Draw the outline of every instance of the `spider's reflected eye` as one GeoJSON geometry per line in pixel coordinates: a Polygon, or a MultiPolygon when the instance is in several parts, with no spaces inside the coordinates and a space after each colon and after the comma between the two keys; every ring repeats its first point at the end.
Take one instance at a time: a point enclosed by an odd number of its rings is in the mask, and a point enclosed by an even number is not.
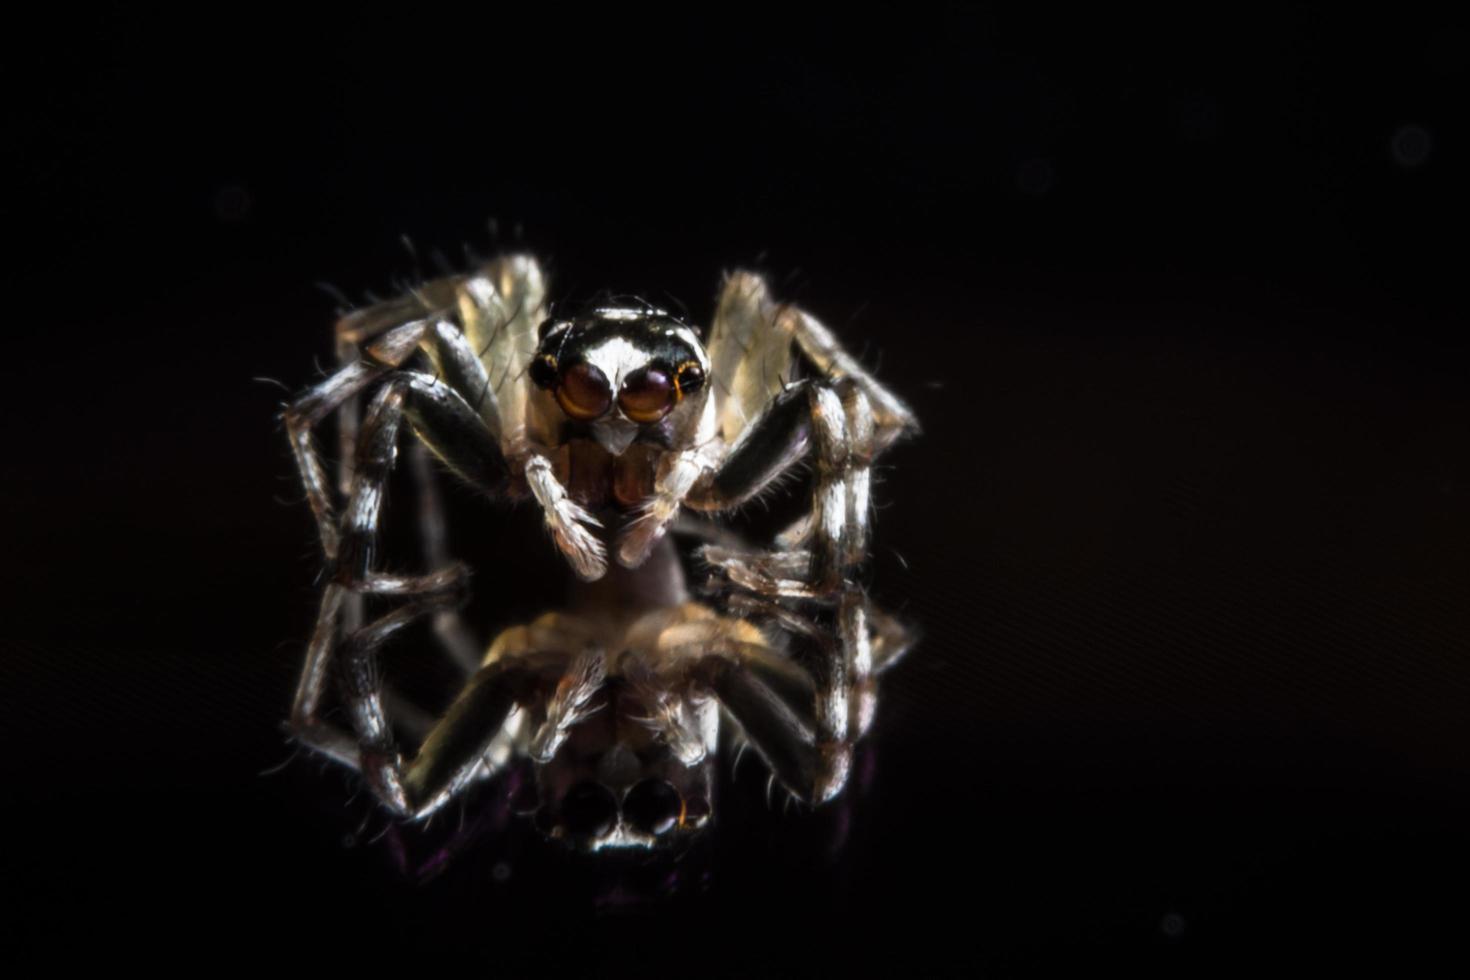
{"type": "Polygon", "coordinates": [[[672,407],[676,398],[676,389],[668,374],[658,368],[650,366],[636,371],[624,380],[618,400],[622,411],[635,422],[648,423],[659,421],[672,407]]]}
{"type": "Polygon", "coordinates": [[[685,808],[679,793],[668,781],[656,777],[646,779],[636,785],[628,792],[622,807],[624,816],[636,829],[654,836],[661,836],[676,827],[685,808]]]}
{"type": "Polygon", "coordinates": [[[562,824],[571,835],[598,837],[610,832],[617,820],[618,804],[610,790],[596,783],[585,781],[572,787],[561,802],[562,824]]]}
{"type": "Polygon", "coordinates": [[[580,363],[566,368],[561,374],[555,393],[558,403],[567,415],[579,421],[590,421],[603,415],[610,407],[612,398],[610,384],[602,371],[592,364],[580,363]]]}

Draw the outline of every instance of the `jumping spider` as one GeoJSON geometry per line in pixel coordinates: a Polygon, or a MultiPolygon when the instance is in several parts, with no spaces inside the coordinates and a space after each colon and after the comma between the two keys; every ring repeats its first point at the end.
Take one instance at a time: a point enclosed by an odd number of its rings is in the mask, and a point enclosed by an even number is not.
{"type": "Polygon", "coordinates": [[[900,656],[909,640],[901,626],[871,605],[853,575],[866,556],[871,461],[916,424],[910,410],[880,385],[808,314],[770,299],[763,279],[747,272],[727,277],[707,341],[680,318],[640,302],[607,303],[575,316],[549,316],[543,273],[529,256],[508,256],[347,315],[336,326],[341,369],[288,405],[283,416],[330,570],[287,728],[302,744],[361,773],[376,799],[400,819],[424,819],[469,786],[521,758],[535,764],[543,830],[587,846],[652,846],[698,828],[710,814],[710,776],[723,717],[730,718],[791,794],[816,804],[833,798],[845,784],[855,743],[872,720],[877,672],[900,656]],[[492,497],[536,500],[553,540],[583,585],[566,609],[502,632],[483,657],[459,617],[454,600],[467,571],[449,559],[427,455],[492,497]],[[396,734],[410,727],[378,677],[377,655],[391,636],[425,614],[467,680],[444,717],[422,723],[415,752],[401,752],[396,734]],[[813,469],[811,510],[760,549],[707,522],[697,555],[710,570],[715,605],[690,601],[679,556],[666,532],[691,522],[683,512],[736,509],[806,462],[813,469]],[[380,517],[405,420],[420,486],[419,531],[429,571],[409,577],[381,571],[376,557],[380,517]],[[311,433],[335,413],[342,461],[333,489],[311,433]],[[323,708],[328,675],[338,670],[350,733],[326,720],[323,708]]]}

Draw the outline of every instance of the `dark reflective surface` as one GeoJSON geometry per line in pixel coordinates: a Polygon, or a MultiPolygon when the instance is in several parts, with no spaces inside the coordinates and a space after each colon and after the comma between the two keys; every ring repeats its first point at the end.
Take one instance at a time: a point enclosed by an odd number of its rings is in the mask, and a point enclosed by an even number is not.
{"type": "MultiPolygon", "coordinates": [[[[21,911],[0,927],[21,959],[332,971],[468,971],[493,976],[670,972],[693,975],[1032,974],[1107,968],[1186,976],[1413,964],[1458,947],[1467,908],[1470,648],[1470,346],[1463,292],[1465,36],[1442,23],[1244,12],[1071,22],[1045,11],[1019,18],[949,9],[838,24],[774,16],[653,24],[395,19],[390,38],[367,20],[217,24],[183,47],[158,23],[76,14],[60,48],[14,62],[9,235],[4,432],[5,596],[0,663],[7,835],[0,875],[21,911]],[[884,681],[876,726],[841,804],[815,814],[784,806],[750,757],[724,779],[706,843],[671,860],[587,862],[540,844],[531,816],[498,805],[494,786],[421,833],[390,829],[343,774],[291,754],[278,732],[314,612],[317,547],[274,412],[286,394],[256,376],[299,389],[330,356],[328,281],[357,299],[414,273],[399,233],[410,233],[428,270],[434,248],[534,246],[568,299],[627,290],[707,320],[721,269],[759,262],[784,294],[822,317],[915,406],[926,432],[885,457],[874,538],[873,594],[923,628],[923,644],[884,681]]],[[[489,632],[556,604],[560,577],[536,519],[455,494],[456,550],[477,569],[472,619],[489,632]]],[[[408,652],[389,669],[423,678],[438,661],[408,652]]]]}
{"type": "Polygon", "coordinates": [[[571,836],[578,837],[597,837],[609,832],[617,821],[618,802],[609,788],[590,782],[582,782],[572,787],[560,803],[561,824],[571,836]]]}
{"type": "Polygon", "coordinates": [[[659,836],[665,834],[675,826],[684,807],[677,790],[665,780],[652,778],[643,781],[631,788],[624,799],[622,807],[623,812],[632,825],[643,832],[659,836]]]}

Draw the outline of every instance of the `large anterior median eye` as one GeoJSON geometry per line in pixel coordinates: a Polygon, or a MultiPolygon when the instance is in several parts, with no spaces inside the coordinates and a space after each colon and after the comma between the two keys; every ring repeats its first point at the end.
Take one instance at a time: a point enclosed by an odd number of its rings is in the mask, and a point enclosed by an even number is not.
{"type": "Polygon", "coordinates": [[[555,390],[556,399],[563,410],[570,417],[579,421],[590,421],[603,415],[611,405],[612,396],[609,382],[601,370],[589,363],[579,363],[568,367],[563,371],[555,390]]]}
{"type": "Polygon", "coordinates": [[[625,379],[618,397],[619,404],[624,414],[634,421],[641,423],[650,423],[660,420],[672,407],[676,397],[675,387],[668,374],[656,367],[650,366],[634,372],[625,379]]]}

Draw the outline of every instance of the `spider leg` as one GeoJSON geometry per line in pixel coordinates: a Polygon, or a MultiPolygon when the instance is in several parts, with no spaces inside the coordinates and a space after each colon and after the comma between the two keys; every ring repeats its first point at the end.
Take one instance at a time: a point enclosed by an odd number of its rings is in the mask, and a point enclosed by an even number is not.
{"type": "Polygon", "coordinates": [[[805,457],[810,447],[810,423],[812,411],[812,393],[817,384],[809,379],[790,385],[772,400],[761,415],[742,434],[715,475],[708,491],[693,498],[691,502],[698,509],[707,511],[732,509],[747,503],[805,457]]]}
{"type": "Polygon", "coordinates": [[[818,803],[834,797],[845,784],[855,741],[870,727],[876,704],[873,639],[867,598],[852,576],[866,556],[871,461],[878,448],[878,418],[864,389],[855,379],[845,378],[837,383],[809,382],[786,389],[748,431],[714,481],[715,493],[735,503],[758,492],[801,458],[809,445],[817,473],[811,513],[781,534],[778,550],[756,551],[706,545],[699,553],[737,588],[760,596],[816,602],[818,615],[830,620],[831,630],[797,630],[820,651],[813,665],[815,692],[813,719],[816,759],[810,798],[818,803]]]}
{"type": "Polygon", "coordinates": [[[701,664],[700,675],[781,783],[794,795],[809,802],[820,802],[817,796],[817,757],[814,732],[809,719],[763,679],[747,657],[738,661],[712,655],[701,664]]]}
{"type": "Polygon", "coordinates": [[[324,552],[329,559],[335,557],[338,544],[335,508],[331,500],[326,474],[312,439],[312,431],[321,420],[352,398],[365,387],[388,371],[388,367],[364,361],[358,361],[344,367],[325,381],[309,390],[290,405],[282,415],[301,479],[317,525],[324,552]]]}
{"type": "Polygon", "coordinates": [[[903,435],[917,433],[919,428],[916,417],[903,401],[878,382],[838,342],[830,330],[809,314],[792,307],[783,309],[783,326],[789,330],[802,356],[824,377],[833,382],[849,379],[871,404],[875,427],[875,451],[880,451],[903,435]]]}
{"type": "Polygon", "coordinates": [[[707,607],[691,603],[646,619],[629,635],[630,650],[620,658],[621,673],[632,685],[650,713],[643,719],[687,766],[704,758],[707,748],[696,718],[676,717],[667,710],[678,703],[701,702],[711,694],[734,720],[783,785],[800,798],[811,800],[818,775],[816,739],[811,717],[812,677],[783,653],[770,647],[760,629],[744,619],[719,616],[707,607]]]}
{"type": "Polygon", "coordinates": [[[356,591],[373,591],[380,578],[374,569],[378,527],[388,481],[397,453],[397,438],[402,420],[406,417],[418,436],[450,469],[478,487],[492,493],[505,490],[509,469],[494,437],[455,390],[429,376],[405,371],[395,373],[374,398],[364,421],[357,451],[353,488],[341,521],[343,526],[335,571],[335,580],[356,591]]]}
{"type": "MultiPolygon", "coordinates": [[[[499,408],[485,367],[462,331],[444,316],[438,316],[421,336],[418,345],[426,352],[439,378],[468,402],[492,436],[500,432],[499,408]]],[[[450,564],[441,494],[423,442],[414,442],[410,452],[410,468],[416,484],[420,538],[426,567],[434,570],[450,564]]],[[[452,661],[468,674],[477,668],[482,650],[463,621],[457,606],[434,613],[434,632],[452,661]]],[[[345,321],[339,324],[339,338],[373,339],[383,332],[373,322],[345,321]]],[[[356,398],[344,403],[339,411],[339,429],[357,438],[356,398]]],[[[355,452],[344,452],[342,471],[347,493],[351,492],[355,470],[355,452]]],[[[360,611],[352,608],[359,600],[348,598],[348,622],[355,626],[361,621],[360,611]]],[[[369,347],[382,346],[376,340],[369,347]]]]}
{"type": "Polygon", "coordinates": [[[814,805],[830,801],[842,791],[849,774],[854,746],[871,722],[875,688],[872,678],[872,645],[866,617],[866,599],[855,586],[844,593],[833,616],[832,630],[813,626],[793,635],[816,650],[810,673],[802,672],[804,684],[781,675],[795,665],[781,657],[781,671],[775,669],[769,657],[763,659],[744,654],[735,661],[740,669],[730,669],[728,659],[707,680],[771,764],[779,779],[798,796],[814,805]]]}
{"type": "MultiPolygon", "coordinates": [[[[481,355],[487,349],[511,360],[501,366],[510,373],[520,352],[508,339],[527,333],[525,329],[510,330],[512,323],[524,319],[534,329],[533,312],[540,308],[540,272],[522,256],[491,264],[483,276],[437,280],[406,297],[376,305],[344,317],[337,326],[339,358],[361,358],[303,396],[286,410],[286,422],[303,480],[328,558],[339,558],[339,532],[324,470],[311,442],[311,429],[336,410],[340,437],[343,445],[337,481],[347,496],[359,485],[360,446],[371,433],[359,432],[356,396],[395,367],[400,369],[419,348],[426,353],[440,382],[458,394],[494,442],[504,441],[495,458],[509,465],[519,490],[521,475],[537,500],[556,543],[581,579],[594,580],[606,573],[606,548],[589,528],[600,526],[591,514],[571,500],[548,464],[529,444],[519,406],[497,403],[506,379],[493,383],[481,355]],[[504,308],[508,297],[517,299],[512,311],[504,308]]],[[[347,621],[360,619],[356,600],[347,600],[347,621]]],[[[432,450],[454,468],[439,446],[420,432],[432,450]]],[[[461,475],[475,483],[479,474],[462,471],[461,475]]],[[[496,472],[496,490],[508,474],[496,472]]]]}
{"type": "MultiPolygon", "coordinates": [[[[440,489],[431,461],[431,454],[423,444],[415,442],[410,448],[409,461],[417,490],[418,515],[423,559],[427,568],[436,569],[452,566],[447,543],[447,528],[440,489]]],[[[478,668],[483,651],[462,616],[458,607],[447,607],[433,613],[433,630],[450,659],[468,675],[478,668]]]]}
{"type": "Polygon", "coordinates": [[[872,644],[866,619],[866,598],[855,586],[845,590],[835,610],[830,612],[830,629],[813,622],[797,628],[786,622],[787,634],[814,651],[803,688],[780,684],[768,665],[742,656],[740,666],[755,673],[747,677],[725,669],[708,679],[721,700],[751,736],[783,782],[799,797],[817,806],[836,797],[846,785],[855,744],[871,722],[876,691],[872,676],[872,644]],[[797,762],[800,782],[793,784],[790,773],[780,768],[797,762]]]}
{"type": "MultiPolygon", "coordinates": [[[[742,435],[706,489],[691,499],[691,505],[705,511],[731,510],[750,501],[809,456],[814,440],[813,431],[819,418],[827,421],[824,443],[836,446],[841,443],[841,432],[832,433],[834,394],[808,379],[792,385],[778,395],[742,435]]],[[[735,584],[765,594],[812,596],[812,551],[798,548],[769,551],[717,543],[699,549],[700,556],[735,584]]],[[[807,524],[814,527],[824,501],[845,507],[845,494],[832,495],[831,477],[837,466],[828,464],[819,474],[813,514],[807,524]]],[[[840,405],[835,414],[835,424],[841,426],[840,405]]]]}
{"type": "Polygon", "coordinates": [[[358,750],[354,740],[318,717],[332,655],[337,640],[345,590],[334,583],[329,583],[324,590],[318,616],[294,697],[291,711],[285,726],[286,730],[309,747],[344,765],[355,769],[358,765],[358,750]]]}
{"type": "MultiPolygon", "coordinates": [[[[858,656],[854,674],[856,693],[850,698],[851,720],[856,739],[862,737],[870,727],[876,705],[876,683],[868,681],[895,665],[913,645],[916,638],[912,630],[892,615],[878,608],[863,596],[862,612],[866,622],[870,655],[866,673],[861,669],[864,665],[858,656]]],[[[726,596],[726,609],[747,619],[771,621],[788,635],[800,637],[808,644],[819,648],[830,641],[832,630],[821,625],[811,617],[791,608],[781,601],[739,589],[726,596]]],[[[849,646],[855,649],[861,640],[855,631],[862,627],[855,622],[849,646]]]]}
{"type": "Polygon", "coordinates": [[[561,613],[549,612],[528,623],[506,628],[496,637],[484,659],[484,665],[515,659],[544,676],[559,675],[559,680],[547,696],[544,707],[530,732],[526,752],[537,762],[547,761],[554,755],[573,727],[600,708],[591,700],[602,687],[607,675],[606,658],[600,642],[606,641],[586,619],[561,613]]]}
{"type": "MultiPolygon", "coordinates": [[[[468,577],[463,565],[441,563],[447,558],[441,514],[432,478],[421,481],[421,518],[426,558],[435,570],[420,576],[390,575],[375,568],[379,524],[403,419],[407,419],[421,442],[457,474],[489,493],[506,490],[510,470],[486,421],[487,402],[476,412],[452,386],[428,375],[390,368],[392,363],[407,360],[415,344],[437,333],[441,364],[451,360],[456,332],[428,320],[381,333],[371,347],[386,363],[359,362],[344,369],[295,404],[291,419],[302,436],[293,443],[304,448],[302,470],[308,487],[317,489],[333,557],[332,580],[323,594],[321,610],[301,676],[291,718],[291,728],[321,752],[353,766],[359,757],[348,741],[322,727],[316,718],[337,635],[354,632],[360,623],[363,593],[413,598],[453,591],[468,577]],[[351,488],[339,526],[332,519],[329,499],[320,465],[310,445],[310,426],[373,381],[386,376],[364,418],[353,459],[351,488]]],[[[455,610],[440,602],[434,612],[453,658],[472,673],[480,660],[455,610]]],[[[473,384],[476,365],[461,357],[460,383],[473,384]]]]}
{"type": "Polygon", "coordinates": [[[811,803],[821,803],[837,794],[845,780],[847,768],[844,757],[830,758],[824,749],[823,721],[813,715],[813,678],[787,657],[760,643],[741,638],[740,628],[732,629],[726,623],[703,623],[677,628],[679,644],[664,651],[666,657],[687,658],[689,677],[712,692],[770,768],[773,774],[794,796],[811,803]]]}
{"type": "Polygon", "coordinates": [[[518,702],[528,700],[537,676],[518,658],[500,658],[481,667],[468,681],[442,719],[436,723],[408,762],[397,747],[386,713],[377,664],[377,651],[396,633],[424,613],[431,603],[418,602],[402,606],[352,635],[342,653],[342,694],[356,733],[357,765],[375,796],[399,817],[416,820],[429,816],[474,781],[492,774],[498,766],[490,760],[506,720],[518,702]]]}
{"type": "Polygon", "coordinates": [[[811,513],[778,537],[779,549],[767,551],[709,546],[700,551],[703,557],[739,585],[762,593],[806,597],[832,596],[841,588],[851,569],[866,558],[871,461],[876,447],[874,417],[866,396],[856,384],[844,381],[840,389],[813,381],[803,381],[786,389],[748,430],[715,477],[709,491],[696,502],[703,509],[729,509],[750,500],[809,454],[815,458],[816,478],[811,513]]]}
{"type": "MultiPolygon", "coordinates": [[[[335,647],[341,634],[355,629],[344,622],[346,601],[357,597],[341,584],[332,582],[324,588],[317,619],[297,686],[287,726],[288,730],[319,751],[340,762],[354,768],[358,765],[356,747],[349,738],[332,729],[318,718],[335,647]]],[[[377,594],[410,597],[426,607],[441,608],[455,601],[465,578],[462,566],[451,566],[429,575],[415,577],[379,576],[377,594]]]]}
{"type": "Polygon", "coordinates": [[[419,600],[404,608],[421,611],[425,599],[441,610],[450,604],[437,598],[455,595],[468,577],[464,565],[447,564],[421,576],[384,574],[373,567],[379,516],[396,450],[399,427],[405,415],[420,437],[453,468],[493,488],[504,480],[505,466],[494,440],[460,397],[430,377],[399,371],[378,391],[364,420],[354,470],[353,484],[344,516],[333,578],[326,589],[298,687],[290,722],[293,731],[328,756],[356,766],[357,753],[345,745],[342,738],[322,728],[317,715],[336,640],[344,631],[355,634],[363,592],[419,600]]]}
{"type": "MultiPolygon", "coordinates": [[[[849,658],[824,650],[817,669],[809,673],[787,656],[769,647],[760,631],[747,621],[722,617],[699,617],[659,629],[654,659],[646,665],[666,677],[676,673],[711,691],[753,744],[785,787],[798,797],[816,805],[835,797],[845,784],[851,761],[854,726],[849,726],[849,658]]],[[[840,609],[841,646],[857,651],[858,660],[870,650],[861,613],[845,605],[840,609]]],[[[822,646],[832,646],[830,635],[814,628],[800,636],[822,646]]]]}
{"type": "MultiPolygon", "coordinates": [[[[499,406],[485,366],[460,329],[441,318],[428,332],[420,345],[425,348],[438,376],[465,399],[493,435],[499,435],[501,428],[499,406]]],[[[409,462],[417,491],[419,533],[426,567],[433,569],[450,564],[444,508],[439,483],[430,460],[431,454],[423,442],[415,442],[410,449],[409,462]]],[[[452,661],[468,674],[477,669],[484,650],[465,624],[457,606],[436,611],[433,617],[434,633],[452,661]]]]}
{"type": "Polygon", "coordinates": [[[433,725],[410,760],[406,760],[393,739],[384,703],[390,696],[382,690],[377,668],[377,652],[392,636],[434,605],[430,603],[404,605],[353,636],[344,651],[343,692],[357,738],[360,768],[376,796],[398,816],[416,821],[428,817],[474,782],[494,775],[509,758],[506,723],[514,707],[540,700],[549,678],[560,676],[546,701],[544,716],[528,746],[533,758],[552,757],[570,729],[597,708],[590,702],[604,682],[605,669],[602,651],[590,648],[574,622],[554,614],[502,632],[443,718],[433,725]],[[565,651],[582,649],[576,657],[565,651]]]}
{"type": "MultiPolygon", "coordinates": [[[[335,513],[325,469],[315,447],[311,432],[329,415],[346,407],[346,414],[339,416],[342,439],[354,439],[356,426],[355,412],[350,408],[355,396],[405,360],[435,322],[431,317],[402,324],[382,334],[368,347],[329,378],[309,389],[288,406],[282,415],[305,491],[318,527],[324,550],[329,559],[336,556],[338,541],[335,513]]],[[[344,464],[338,479],[345,487],[351,476],[344,464]]],[[[345,361],[349,355],[344,347],[338,353],[345,361]]]]}

